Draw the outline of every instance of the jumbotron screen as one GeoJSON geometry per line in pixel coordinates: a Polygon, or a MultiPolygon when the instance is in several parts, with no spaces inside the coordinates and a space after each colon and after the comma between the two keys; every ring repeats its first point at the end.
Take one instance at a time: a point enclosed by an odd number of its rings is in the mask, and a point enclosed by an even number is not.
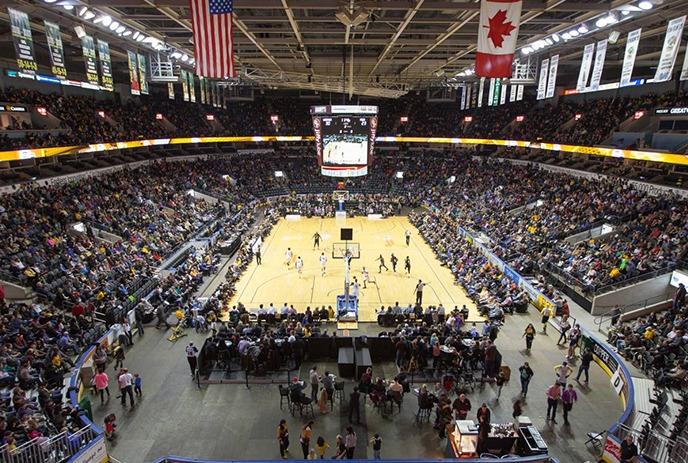
{"type": "Polygon", "coordinates": [[[349,177],[367,175],[368,166],[372,163],[374,144],[377,125],[377,106],[334,106],[315,106],[310,109],[313,119],[314,136],[319,163],[322,175],[340,177],[349,177]]]}

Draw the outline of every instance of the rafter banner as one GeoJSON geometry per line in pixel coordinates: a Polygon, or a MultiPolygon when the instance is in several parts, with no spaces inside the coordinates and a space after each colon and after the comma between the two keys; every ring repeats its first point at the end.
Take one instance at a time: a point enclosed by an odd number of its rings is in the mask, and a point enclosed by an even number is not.
{"type": "Polygon", "coordinates": [[[510,78],[512,74],[512,65],[519,29],[522,4],[521,0],[481,0],[480,17],[478,28],[478,41],[476,57],[476,75],[486,77],[510,78]]]}

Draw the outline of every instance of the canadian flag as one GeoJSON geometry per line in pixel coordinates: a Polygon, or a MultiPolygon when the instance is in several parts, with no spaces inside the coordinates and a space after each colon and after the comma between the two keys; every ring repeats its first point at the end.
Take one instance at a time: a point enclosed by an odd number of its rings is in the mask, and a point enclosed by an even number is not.
{"type": "Polygon", "coordinates": [[[481,4],[478,34],[478,44],[476,56],[476,75],[481,77],[504,78],[512,77],[512,63],[515,50],[519,27],[522,5],[522,0],[482,0],[481,4]]]}

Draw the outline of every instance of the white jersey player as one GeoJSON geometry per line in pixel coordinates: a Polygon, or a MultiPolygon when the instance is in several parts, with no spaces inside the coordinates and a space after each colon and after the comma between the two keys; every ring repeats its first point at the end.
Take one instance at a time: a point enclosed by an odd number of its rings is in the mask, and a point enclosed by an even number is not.
{"type": "Polygon", "coordinates": [[[319,260],[321,268],[321,275],[324,276],[325,276],[326,273],[327,257],[326,258],[324,251],[319,258],[319,260]]]}
{"type": "Polygon", "coordinates": [[[364,266],[362,270],[362,275],[363,287],[364,289],[367,288],[367,284],[370,280],[369,273],[368,271],[364,266]]]}
{"type": "Polygon", "coordinates": [[[302,273],[303,265],[303,261],[299,255],[296,260],[295,265],[297,271],[300,275],[302,273]]]}
{"type": "Polygon", "coordinates": [[[289,247],[285,253],[285,264],[286,264],[288,268],[291,263],[293,257],[293,253],[291,249],[289,247]]]}
{"type": "Polygon", "coordinates": [[[351,285],[351,296],[358,298],[359,296],[360,287],[358,282],[356,278],[354,276],[354,280],[352,284],[351,285]]]}

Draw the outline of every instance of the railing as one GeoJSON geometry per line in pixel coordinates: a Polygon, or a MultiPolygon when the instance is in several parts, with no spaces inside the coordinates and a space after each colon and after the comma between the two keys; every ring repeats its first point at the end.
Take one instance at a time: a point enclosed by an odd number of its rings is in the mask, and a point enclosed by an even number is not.
{"type": "MultiPolygon", "coordinates": [[[[304,460],[249,460],[245,461],[227,460],[214,460],[198,459],[174,456],[167,456],[155,460],[154,463],[279,463],[300,461],[304,460]]],[[[439,458],[431,459],[390,459],[384,460],[388,463],[427,463],[431,462],[454,463],[483,463],[487,461],[497,460],[497,457],[478,459],[479,458],[460,459],[439,458]]],[[[510,458],[502,458],[499,460],[506,460],[517,463],[561,463],[555,457],[544,455],[539,456],[520,457],[512,456],[507,456],[510,458]]],[[[369,462],[370,460],[353,459],[348,461],[361,462],[369,462]]]]}
{"type": "Polygon", "coordinates": [[[595,287],[591,294],[595,296],[610,292],[619,288],[627,286],[671,272],[677,267],[677,264],[671,264],[653,271],[641,274],[634,277],[624,279],[617,282],[611,283],[603,286],[595,287]]]}
{"type": "Polygon", "coordinates": [[[37,463],[60,462],[64,461],[70,458],[81,450],[82,446],[87,444],[99,435],[93,429],[91,425],[87,425],[78,431],[72,434],[65,432],[56,435],[49,438],[39,437],[25,443],[13,450],[9,450],[7,445],[0,447],[0,460],[4,462],[21,463],[37,463]]]}
{"type": "MultiPolygon", "coordinates": [[[[646,299],[641,302],[627,305],[619,307],[621,316],[633,311],[638,310],[660,303],[667,301],[669,297],[662,295],[661,295],[646,299]]],[[[607,321],[611,320],[614,316],[613,312],[615,311],[616,306],[597,306],[597,308],[610,309],[595,317],[594,322],[598,327],[598,331],[601,331],[601,326],[607,321]]]]}

